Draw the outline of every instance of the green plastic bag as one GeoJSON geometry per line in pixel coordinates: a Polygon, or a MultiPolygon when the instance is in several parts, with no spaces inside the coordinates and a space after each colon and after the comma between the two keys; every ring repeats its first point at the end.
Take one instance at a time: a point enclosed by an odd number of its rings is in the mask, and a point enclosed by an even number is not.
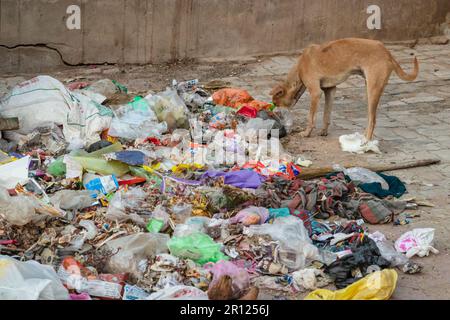
{"type": "Polygon", "coordinates": [[[173,255],[181,258],[190,259],[199,264],[203,265],[209,262],[217,262],[221,260],[228,260],[228,257],[226,256],[220,251],[221,245],[217,243],[209,236],[203,233],[195,233],[182,237],[174,237],[168,242],[168,246],[171,253],[173,255]]]}
{"type": "Polygon", "coordinates": [[[53,162],[48,166],[47,171],[48,173],[55,177],[58,177],[65,176],[66,172],[66,164],[62,161],[64,161],[64,155],[53,162]]]}

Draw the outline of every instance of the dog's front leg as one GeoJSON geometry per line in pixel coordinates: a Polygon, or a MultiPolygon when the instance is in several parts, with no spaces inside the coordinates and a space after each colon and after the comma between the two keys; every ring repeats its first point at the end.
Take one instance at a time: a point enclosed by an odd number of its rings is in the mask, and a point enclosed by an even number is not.
{"type": "Polygon", "coordinates": [[[323,119],[323,128],[319,134],[321,136],[327,136],[328,134],[328,129],[330,124],[333,105],[333,101],[336,90],[336,87],[332,87],[334,88],[330,88],[324,89],[325,95],[325,105],[323,119]]]}
{"type": "Polygon", "coordinates": [[[301,133],[302,138],[303,137],[310,137],[311,134],[315,126],[316,116],[317,111],[320,99],[320,87],[317,88],[319,89],[314,89],[310,90],[311,99],[311,103],[309,115],[308,120],[308,126],[306,130],[301,133]]]}

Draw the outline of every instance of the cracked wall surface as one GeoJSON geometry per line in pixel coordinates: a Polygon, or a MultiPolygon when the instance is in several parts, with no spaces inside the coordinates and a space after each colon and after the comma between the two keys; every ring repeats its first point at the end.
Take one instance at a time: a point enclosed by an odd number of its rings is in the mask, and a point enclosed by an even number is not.
{"type": "Polygon", "coordinates": [[[407,40],[436,35],[450,8],[450,1],[446,0],[299,0],[0,0],[0,72],[40,71],[67,65],[115,63],[156,63],[188,58],[233,58],[249,55],[259,55],[297,51],[312,43],[350,36],[390,40],[407,40]],[[382,30],[368,30],[366,24],[368,16],[366,9],[371,4],[378,4],[382,11],[382,30]],[[81,10],[81,30],[68,30],[66,24],[68,16],[66,10],[69,5],[78,5],[81,10]]]}

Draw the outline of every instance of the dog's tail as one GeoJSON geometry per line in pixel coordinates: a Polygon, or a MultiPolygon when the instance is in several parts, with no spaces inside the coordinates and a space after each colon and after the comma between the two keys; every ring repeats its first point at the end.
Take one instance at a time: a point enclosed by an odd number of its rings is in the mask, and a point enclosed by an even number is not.
{"type": "Polygon", "coordinates": [[[408,74],[404,72],[404,71],[396,60],[391,55],[391,59],[394,69],[396,73],[402,80],[407,81],[413,81],[417,78],[419,71],[419,64],[416,56],[414,59],[414,70],[412,74],[408,74]]]}

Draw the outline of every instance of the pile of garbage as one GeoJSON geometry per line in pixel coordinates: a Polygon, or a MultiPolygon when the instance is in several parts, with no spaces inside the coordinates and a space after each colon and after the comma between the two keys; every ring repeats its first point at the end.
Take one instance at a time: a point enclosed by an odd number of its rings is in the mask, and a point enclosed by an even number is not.
{"type": "Polygon", "coordinates": [[[310,162],[286,152],[279,141],[292,129],[292,117],[288,111],[255,99],[246,90],[227,88],[208,93],[196,80],[179,83],[175,81],[163,92],[130,98],[128,103],[119,106],[109,103],[116,94],[127,94],[127,87],[107,79],[90,84],[74,82],[65,85],[50,76],[39,76],[17,86],[0,100],[0,118],[18,117],[20,129],[2,131],[0,159],[0,298],[5,299],[144,300],[175,299],[256,300],[261,288],[288,295],[312,291],[306,299],[388,299],[395,291],[398,267],[407,273],[418,273],[422,267],[408,260],[415,255],[424,256],[438,251],[433,247],[434,229],[414,229],[392,243],[379,232],[369,233],[365,224],[397,223],[406,210],[416,209],[418,204],[411,200],[398,200],[407,190],[397,177],[378,174],[363,168],[336,168],[336,172],[322,179],[303,181],[298,176],[310,162]],[[333,292],[322,288],[331,285],[341,290],[333,292]]]}

